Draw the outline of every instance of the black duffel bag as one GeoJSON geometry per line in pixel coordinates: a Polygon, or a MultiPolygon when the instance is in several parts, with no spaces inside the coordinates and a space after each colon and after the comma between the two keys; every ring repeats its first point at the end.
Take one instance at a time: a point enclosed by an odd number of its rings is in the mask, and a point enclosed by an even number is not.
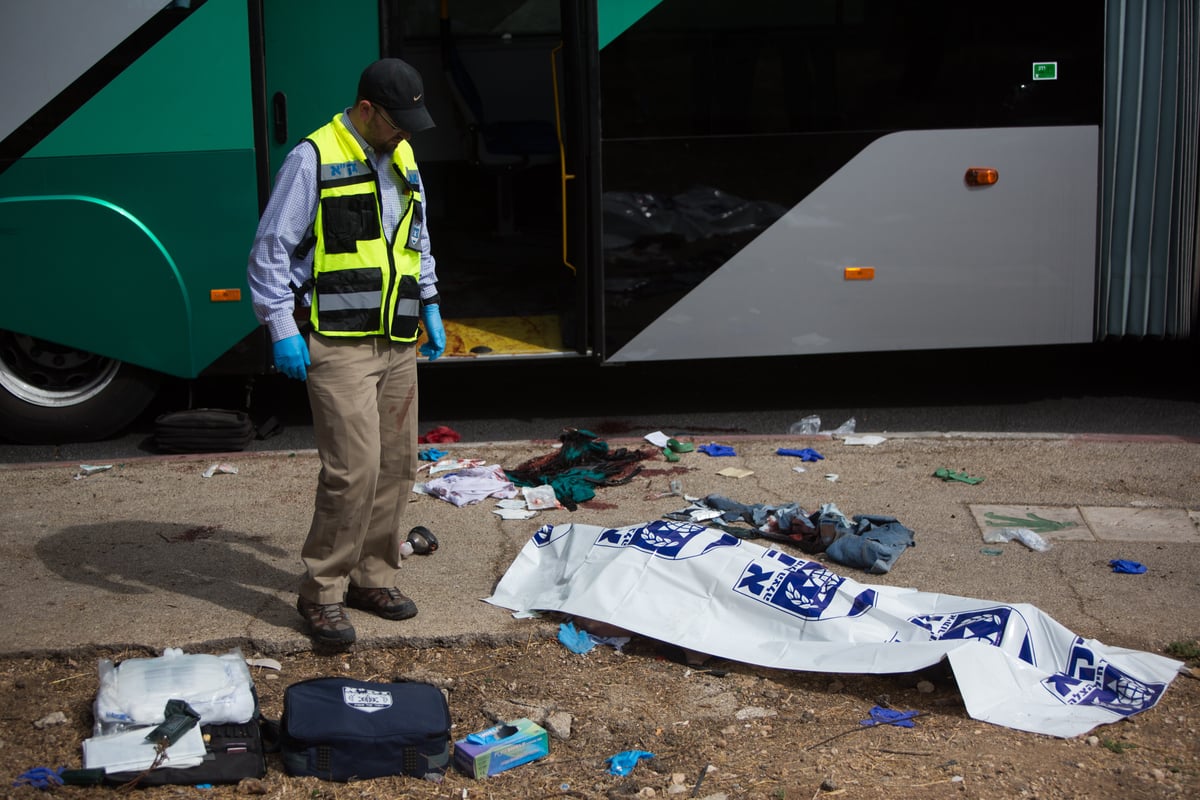
{"type": "Polygon", "coordinates": [[[156,418],[154,439],[157,448],[165,452],[180,453],[224,452],[244,450],[256,436],[255,426],[247,413],[241,411],[201,408],[167,413],[156,418]]]}

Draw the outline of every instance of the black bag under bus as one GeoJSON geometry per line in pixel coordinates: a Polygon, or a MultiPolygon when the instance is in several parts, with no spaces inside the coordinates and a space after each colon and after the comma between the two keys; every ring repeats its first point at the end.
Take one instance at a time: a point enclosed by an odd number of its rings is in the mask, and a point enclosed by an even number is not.
{"type": "Polygon", "coordinates": [[[256,436],[255,426],[247,413],[233,410],[201,408],[163,414],[156,418],[154,438],[157,448],[165,452],[180,453],[231,452],[244,450],[256,436]]]}

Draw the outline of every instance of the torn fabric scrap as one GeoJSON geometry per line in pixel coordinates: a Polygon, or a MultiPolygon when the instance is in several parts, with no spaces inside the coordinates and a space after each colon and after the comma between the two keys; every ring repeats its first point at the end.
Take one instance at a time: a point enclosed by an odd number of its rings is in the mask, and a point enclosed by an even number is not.
{"type": "Polygon", "coordinates": [[[543,485],[552,486],[558,499],[567,509],[574,511],[580,503],[594,498],[596,486],[613,486],[628,483],[642,470],[641,461],[654,456],[657,451],[649,449],[630,450],[623,448],[610,451],[607,443],[597,438],[595,434],[581,429],[566,429],[560,435],[561,449],[528,459],[516,467],[505,471],[507,476],[516,486],[525,487],[543,485]]]}
{"type": "Polygon", "coordinates": [[[507,478],[499,465],[469,468],[430,480],[422,485],[423,491],[460,507],[476,503],[488,497],[499,498],[513,498],[519,495],[514,485],[507,478]]]}
{"type": "Polygon", "coordinates": [[[471,458],[462,458],[458,459],[446,459],[440,460],[430,466],[429,471],[430,475],[438,474],[443,472],[454,471],[476,467],[480,467],[487,466],[485,459],[471,458]]]}
{"type": "Polygon", "coordinates": [[[419,437],[418,441],[420,444],[451,443],[458,442],[461,437],[459,433],[447,426],[442,425],[434,428],[427,433],[419,437]]]}

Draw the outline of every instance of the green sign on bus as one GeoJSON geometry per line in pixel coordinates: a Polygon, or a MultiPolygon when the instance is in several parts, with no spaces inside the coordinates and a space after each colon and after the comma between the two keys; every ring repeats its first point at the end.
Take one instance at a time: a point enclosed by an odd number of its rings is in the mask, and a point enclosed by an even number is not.
{"type": "Polygon", "coordinates": [[[1057,62],[1034,62],[1032,70],[1032,80],[1057,80],[1057,62]]]}

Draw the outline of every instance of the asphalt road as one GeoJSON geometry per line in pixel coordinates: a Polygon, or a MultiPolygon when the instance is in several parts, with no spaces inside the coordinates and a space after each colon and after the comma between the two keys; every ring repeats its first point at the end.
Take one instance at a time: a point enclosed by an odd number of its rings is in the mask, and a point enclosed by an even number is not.
{"type": "MultiPolygon", "coordinates": [[[[1130,343],[1039,348],[818,356],[800,358],[605,366],[573,361],[434,364],[421,367],[421,432],[444,424],[459,433],[464,441],[553,440],[564,427],[584,427],[605,438],[638,437],[655,430],[698,436],[787,434],[793,425],[808,416],[820,416],[822,432],[852,420],[858,433],[918,432],[1084,433],[1200,437],[1200,392],[1194,387],[1198,348],[1192,343],[1130,343]]],[[[163,412],[193,407],[248,409],[258,424],[274,417],[282,432],[251,444],[249,450],[299,450],[313,447],[304,387],[279,375],[255,378],[248,391],[246,379],[205,379],[171,384],[126,433],[107,441],[44,445],[0,444],[0,463],[97,462],[154,454],[154,418],[163,412]]]]}

